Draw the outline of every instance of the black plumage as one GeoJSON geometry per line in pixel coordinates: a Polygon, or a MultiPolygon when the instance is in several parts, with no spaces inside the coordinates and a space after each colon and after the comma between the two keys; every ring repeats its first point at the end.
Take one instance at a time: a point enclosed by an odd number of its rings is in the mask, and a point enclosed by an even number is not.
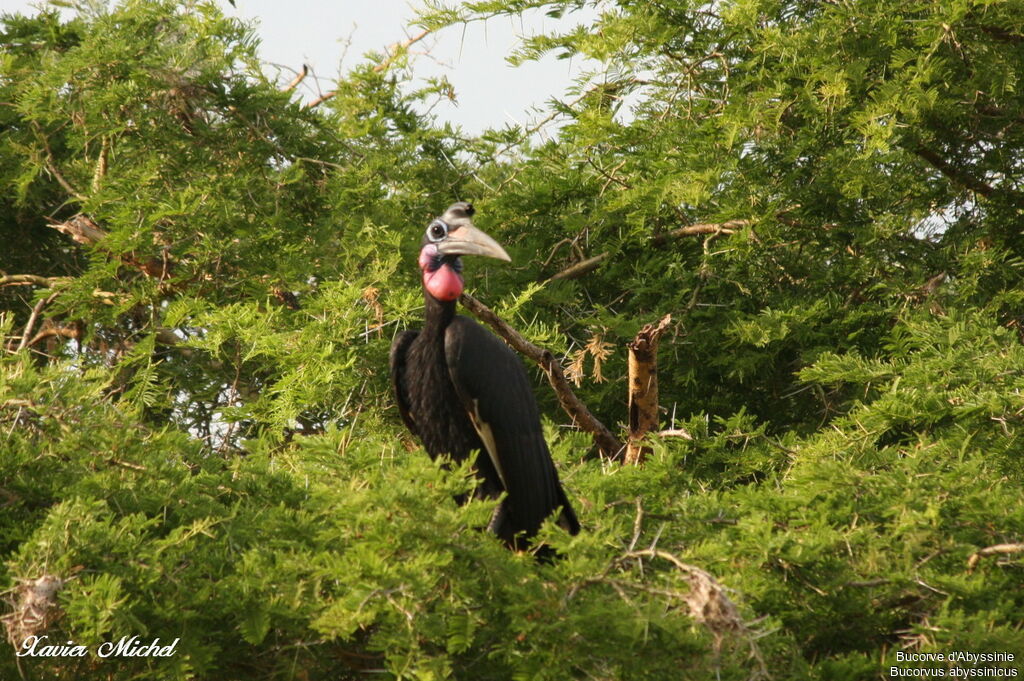
{"type": "Polygon", "coordinates": [[[423,329],[399,333],[391,347],[391,380],[400,413],[409,430],[419,437],[431,458],[446,455],[460,463],[478,451],[474,466],[480,481],[476,494],[493,499],[507,492],[489,527],[510,546],[524,548],[546,517],[559,509],[558,523],[571,534],[579,532],[579,523],[561,485],[542,432],[539,413],[525,369],[517,356],[500,340],[471,319],[455,314],[456,301],[462,290],[460,255],[476,254],[510,260],[501,247],[471,223],[472,205],[457,202],[428,226],[419,257],[424,286],[425,316],[423,329]]]}

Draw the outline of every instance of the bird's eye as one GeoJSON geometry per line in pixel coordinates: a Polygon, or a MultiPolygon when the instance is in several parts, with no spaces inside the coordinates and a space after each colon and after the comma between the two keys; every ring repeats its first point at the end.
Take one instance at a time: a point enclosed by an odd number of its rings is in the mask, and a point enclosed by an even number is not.
{"type": "Polygon", "coordinates": [[[438,242],[446,237],[449,229],[447,224],[440,220],[435,220],[427,227],[427,235],[429,240],[433,242],[438,242]]]}

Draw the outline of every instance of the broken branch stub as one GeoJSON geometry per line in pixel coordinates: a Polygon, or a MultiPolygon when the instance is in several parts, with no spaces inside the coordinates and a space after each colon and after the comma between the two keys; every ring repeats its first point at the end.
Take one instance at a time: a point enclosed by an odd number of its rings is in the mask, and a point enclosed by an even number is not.
{"type": "Polygon", "coordinates": [[[671,322],[671,314],[664,316],[657,324],[647,324],[639,332],[633,341],[627,344],[628,354],[628,379],[629,393],[628,397],[629,435],[625,459],[627,464],[639,464],[650,453],[651,448],[642,444],[642,440],[647,433],[657,429],[659,417],[658,407],[657,360],[657,349],[659,338],[671,322]]]}

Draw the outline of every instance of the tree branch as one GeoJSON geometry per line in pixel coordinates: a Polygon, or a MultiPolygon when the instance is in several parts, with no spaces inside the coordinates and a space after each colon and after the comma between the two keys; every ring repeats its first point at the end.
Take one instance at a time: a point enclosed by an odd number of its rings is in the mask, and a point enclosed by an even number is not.
{"type": "Polygon", "coordinates": [[[35,342],[34,339],[30,344],[29,339],[37,319],[44,307],[52,302],[58,294],[53,292],[50,296],[39,300],[33,308],[26,324],[23,330],[21,340],[16,350],[20,351],[35,342]]]}
{"type": "Polygon", "coordinates": [[[539,365],[545,373],[563,409],[576,425],[593,436],[594,441],[603,456],[610,459],[620,459],[624,449],[623,445],[589,410],[576,396],[565,377],[561,366],[550,351],[540,348],[529,341],[499,317],[485,305],[467,293],[463,293],[460,300],[464,307],[479,319],[487,324],[513,348],[539,365]]]}
{"type": "Polygon", "coordinates": [[[73,187],[63,175],[57,167],[45,133],[37,122],[33,121],[31,126],[42,144],[46,154],[45,163],[46,168],[66,192],[76,199],[81,202],[85,202],[85,197],[73,187]]]}
{"type": "Polygon", "coordinates": [[[332,91],[325,93],[310,102],[306,105],[306,108],[314,108],[319,105],[332,98],[336,95],[336,91],[332,91]]]}
{"type": "Polygon", "coordinates": [[[101,148],[99,152],[91,186],[92,192],[95,193],[99,191],[102,181],[105,177],[108,169],[109,147],[109,137],[103,136],[101,143],[101,148]]]}
{"type": "Polygon", "coordinates": [[[653,240],[654,245],[661,246],[674,239],[689,236],[705,234],[733,234],[736,230],[751,224],[750,219],[739,219],[718,223],[699,223],[689,225],[656,235],[653,240]]]}
{"type": "Polygon", "coordinates": [[[308,75],[309,69],[308,65],[303,64],[302,69],[286,86],[281,89],[282,92],[290,92],[301,83],[304,78],[308,75]]]}
{"type": "Polygon", "coordinates": [[[1019,45],[1024,43],[1024,35],[999,26],[987,25],[983,25],[979,27],[983,32],[998,40],[1015,45],[1019,45]]]}
{"type": "Polygon", "coordinates": [[[56,336],[72,339],[79,339],[83,335],[78,325],[74,324],[60,325],[56,324],[52,324],[43,329],[33,337],[26,345],[27,348],[33,346],[42,340],[56,336]]]}
{"type": "Polygon", "coordinates": [[[25,274],[0,276],[0,287],[27,285],[34,285],[45,288],[49,288],[58,283],[69,279],[65,277],[44,277],[39,275],[25,274]]]}
{"type": "Polygon", "coordinates": [[[982,557],[994,555],[1009,555],[1024,552],[1024,543],[1015,543],[1013,544],[999,544],[980,549],[969,557],[967,564],[968,572],[972,572],[975,568],[982,557]]]}
{"type": "Polygon", "coordinates": [[[581,277],[597,269],[603,261],[607,259],[610,255],[607,251],[598,255],[578,262],[557,273],[550,278],[550,281],[570,279],[581,277]]]}
{"type": "Polygon", "coordinates": [[[956,168],[945,159],[935,152],[922,146],[914,146],[911,151],[926,161],[941,173],[949,179],[962,186],[986,197],[990,197],[996,191],[994,187],[956,168]]]}
{"type": "MultiPolygon", "coordinates": [[[[674,239],[705,234],[711,234],[718,235],[722,234],[731,235],[738,229],[751,224],[749,219],[738,219],[719,223],[699,223],[689,225],[656,235],[653,239],[654,246],[662,246],[674,239]]],[[[581,260],[560,271],[548,279],[552,281],[578,278],[586,275],[595,270],[611,255],[608,251],[595,256],[581,260]]]]}
{"type": "Polygon", "coordinates": [[[1024,206],[1024,198],[1013,192],[1003,191],[954,166],[948,161],[937,153],[918,144],[909,150],[926,161],[943,175],[958,185],[987,198],[1000,194],[1008,198],[1013,205],[1024,206]]]}
{"type": "Polygon", "coordinates": [[[388,55],[386,59],[374,67],[374,72],[381,72],[388,68],[399,55],[411,46],[424,38],[431,33],[431,29],[424,29],[421,33],[406,40],[394,43],[387,47],[388,55]]]}

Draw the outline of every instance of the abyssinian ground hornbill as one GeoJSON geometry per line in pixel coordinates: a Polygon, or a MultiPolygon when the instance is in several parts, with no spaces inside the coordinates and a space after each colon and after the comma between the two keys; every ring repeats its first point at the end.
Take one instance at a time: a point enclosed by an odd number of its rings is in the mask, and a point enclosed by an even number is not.
{"type": "Polygon", "coordinates": [[[455,314],[456,301],[463,291],[461,255],[479,255],[511,261],[504,248],[472,224],[473,206],[459,201],[428,225],[419,255],[425,302],[424,327],[419,331],[404,331],[395,337],[390,354],[391,381],[400,413],[409,430],[420,438],[432,459],[445,454],[460,463],[478,451],[475,468],[480,481],[475,494],[492,499],[507,493],[491,520],[490,529],[512,548],[525,548],[545,518],[558,510],[558,524],[571,534],[579,532],[579,523],[561,485],[542,432],[539,413],[525,369],[517,356],[500,340],[471,319],[455,314]]]}

